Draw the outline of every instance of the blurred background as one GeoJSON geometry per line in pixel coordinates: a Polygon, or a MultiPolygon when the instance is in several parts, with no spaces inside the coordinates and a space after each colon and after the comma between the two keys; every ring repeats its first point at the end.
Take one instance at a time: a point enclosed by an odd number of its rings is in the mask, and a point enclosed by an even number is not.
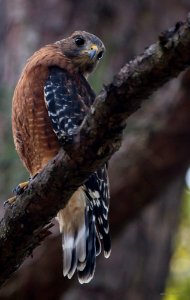
{"type": "MultiPolygon", "coordinates": [[[[139,111],[128,120],[121,149],[114,156],[110,162],[111,205],[110,220],[113,245],[111,257],[106,261],[101,255],[98,259],[94,280],[87,285],[80,286],[75,276],[71,281],[62,277],[62,265],[61,242],[57,224],[53,228],[51,237],[33,252],[33,258],[28,258],[21,267],[0,291],[0,300],[43,300],[114,299],[139,300],[190,300],[190,194],[185,179],[190,161],[190,71],[186,70],[179,78],[174,79],[154,94],[139,111]]],[[[0,0],[0,198],[0,219],[4,215],[3,203],[11,194],[12,189],[21,181],[26,180],[28,176],[18,158],[14,148],[11,131],[11,101],[14,88],[23,67],[32,53],[43,45],[53,42],[69,35],[75,30],[84,30],[94,33],[104,41],[107,49],[106,54],[90,81],[96,92],[105,84],[111,81],[114,74],[128,61],[143,51],[145,47],[156,41],[160,32],[174,25],[177,21],[185,19],[190,7],[190,0],[119,0],[115,1],[107,0],[40,0],[0,0]]]]}

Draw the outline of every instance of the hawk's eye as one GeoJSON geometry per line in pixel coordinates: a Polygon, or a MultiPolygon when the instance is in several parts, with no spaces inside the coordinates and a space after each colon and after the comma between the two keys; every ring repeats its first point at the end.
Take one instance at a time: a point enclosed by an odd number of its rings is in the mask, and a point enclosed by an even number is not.
{"type": "Polygon", "coordinates": [[[97,56],[98,59],[101,59],[103,57],[103,53],[105,52],[101,51],[100,51],[97,56]]]}
{"type": "Polygon", "coordinates": [[[80,46],[84,45],[85,41],[82,37],[77,37],[75,40],[75,44],[80,47],[80,46]]]}

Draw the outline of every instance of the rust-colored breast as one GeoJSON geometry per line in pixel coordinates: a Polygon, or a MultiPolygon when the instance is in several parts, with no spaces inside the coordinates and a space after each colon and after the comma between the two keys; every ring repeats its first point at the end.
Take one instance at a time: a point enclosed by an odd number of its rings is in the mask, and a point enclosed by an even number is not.
{"type": "Polygon", "coordinates": [[[56,155],[60,147],[56,136],[53,131],[52,126],[47,111],[44,100],[44,83],[48,75],[48,67],[52,65],[56,65],[64,68],[67,62],[64,57],[54,45],[50,45],[43,48],[37,52],[31,57],[26,66],[16,87],[13,98],[12,113],[12,122],[13,136],[16,149],[21,159],[31,175],[35,175],[38,172],[46,165],[48,161],[56,155]]]}

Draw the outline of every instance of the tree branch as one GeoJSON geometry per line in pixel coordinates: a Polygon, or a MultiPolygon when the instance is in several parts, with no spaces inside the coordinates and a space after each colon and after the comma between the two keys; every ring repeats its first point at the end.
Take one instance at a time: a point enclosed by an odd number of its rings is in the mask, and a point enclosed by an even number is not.
{"type": "Polygon", "coordinates": [[[126,118],[138,109],[143,101],[154,91],[170,79],[176,76],[189,65],[190,59],[190,16],[188,16],[187,21],[183,23],[178,23],[171,29],[161,34],[157,43],[152,45],[141,55],[122,68],[120,72],[116,75],[112,83],[105,87],[97,97],[94,105],[84,121],[74,145],[66,145],[67,153],[62,150],[57,155],[31,183],[26,191],[18,197],[16,203],[10,208],[6,209],[5,215],[0,224],[0,284],[3,284],[6,280],[20,265],[26,256],[30,255],[32,251],[41,241],[49,233],[47,228],[43,229],[56,214],[59,209],[65,206],[73,192],[87,179],[89,175],[107,161],[113,153],[117,150],[120,143],[122,131],[126,118]]]}
{"type": "MultiPolygon", "coordinates": [[[[180,182],[182,183],[185,171],[189,164],[190,158],[190,130],[189,126],[190,112],[190,69],[188,69],[179,80],[174,80],[155,95],[153,100],[131,118],[122,146],[112,158],[109,163],[109,174],[111,189],[110,225],[112,238],[117,236],[113,241],[113,249],[110,262],[105,261],[104,256],[98,257],[96,272],[93,282],[93,288],[97,277],[102,279],[102,273],[111,274],[114,262],[122,254],[114,248],[118,244],[118,233],[122,242],[121,248],[125,246],[125,258],[130,262],[135,253],[142,261],[143,252],[139,255],[142,250],[139,246],[139,241],[132,228],[136,228],[141,241],[142,235],[142,230],[145,235],[153,233],[154,239],[158,241],[152,244],[152,238],[148,239],[156,262],[155,250],[160,253],[158,257],[163,262],[155,265],[168,267],[164,257],[168,257],[166,251],[162,251],[168,245],[171,232],[175,232],[175,226],[180,213],[180,199],[179,194],[181,189],[176,182],[176,178],[181,178],[180,182]],[[161,202],[149,207],[150,215],[147,220],[147,209],[128,227],[126,232],[126,224],[141,211],[144,206],[151,201],[161,202]],[[154,230],[146,231],[147,227],[152,228],[154,220],[160,234],[156,235],[154,230]],[[169,195],[170,200],[166,197],[168,189],[171,184],[175,197],[169,195]],[[137,253],[131,246],[131,240],[137,243],[137,253]],[[153,211],[160,215],[155,218],[153,211]],[[130,237],[128,243],[125,235],[130,237]],[[167,239],[163,232],[168,234],[167,239]],[[166,223],[162,222],[165,217],[166,223]],[[125,243],[130,244],[128,248],[125,243]],[[158,192],[161,194],[158,199],[158,192]],[[142,226],[142,217],[144,221],[142,226]]],[[[78,285],[74,278],[70,280],[63,278],[62,269],[61,237],[57,235],[58,226],[53,231],[55,235],[45,241],[35,252],[34,259],[30,260],[17,272],[0,292],[0,298],[5,299],[8,292],[10,299],[26,299],[31,291],[37,299],[49,297],[49,299],[58,299],[70,287],[72,294],[75,290],[74,281],[78,285]],[[40,282],[37,278],[43,278],[40,282]],[[14,289],[11,288],[14,283],[14,289]]],[[[131,278],[130,282],[126,281],[129,286],[136,288],[136,276],[130,276],[135,274],[136,269],[130,267],[126,262],[122,267],[125,276],[131,278]],[[132,282],[134,278],[135,287],[132,282]]],[[[78,291],[78,298],[83,299],[80,287],[78,291]]],[[[155,271],[153,278],[159,278],[159,272],[155,271]]],[[[116,263],[114,268],[120,268],[120,264],[116,263]]],[[[142,264],[138,272],[144,271],[142,264]]],[[[147,257],[146,252],[145,264],[151,255],[147,257]]],[[[162,273],[162,283],[165,279],[162,273]]],[[[125,284],[125,289],[129,288],[125,284]]]]}
{"type": "Polygon", "coordinates": [[[163,89],[154,97],[154,101],[139,113],[134,116],[132,122],[131,127],[126,136],[119,151],[112,158],[109,165],[111,188],[111,201],[111,206],[110,215],[112,236],[116,234],[142,211],[142,208],[151,202],[152,203],[158,194],[162,193],[177,176],[183,178],[186,172],[190,162],[190,130],[189,126],[190,110],[190,103],[189,99],[190,91],[190,67],[177,82],[177,79],[163,89]]]}

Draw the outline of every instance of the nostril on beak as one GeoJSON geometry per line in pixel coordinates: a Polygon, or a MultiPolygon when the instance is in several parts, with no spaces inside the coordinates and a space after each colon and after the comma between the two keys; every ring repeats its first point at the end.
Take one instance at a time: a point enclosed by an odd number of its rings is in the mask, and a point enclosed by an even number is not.
{"type": "Polygon", "coordinates": [[[91,60],[95,58],[97,53],[98,53],[98,47],[95,45],[91,45],[89,48],[89,53],[88,54],[91,60]]]}
{"type": "Polygon", "coordinates": [[[93,59],[96,55],[96,50],[95,50],[92,48],[89,53],[90,60],[91,59],[93,59]]]}

